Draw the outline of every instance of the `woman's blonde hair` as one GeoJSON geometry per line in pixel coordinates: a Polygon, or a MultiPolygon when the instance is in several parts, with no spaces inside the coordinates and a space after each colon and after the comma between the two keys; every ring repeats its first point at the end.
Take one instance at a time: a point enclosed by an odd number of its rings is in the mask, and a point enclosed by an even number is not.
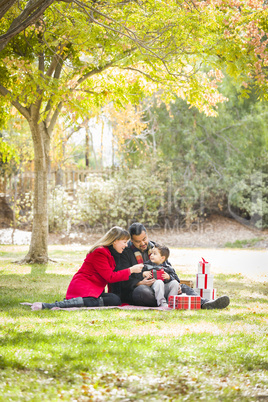
{"type": "Polygon", "coordinates": [[[119,240],[126,239],[126,240],[130,239],[130,235],[128,231],[120,227],[116,226],[114,226],[101,238],[90,248],[89,253],[93,252],[95,249],[99,247],[108,246],[112,245],[115,240],[119,240]]]}

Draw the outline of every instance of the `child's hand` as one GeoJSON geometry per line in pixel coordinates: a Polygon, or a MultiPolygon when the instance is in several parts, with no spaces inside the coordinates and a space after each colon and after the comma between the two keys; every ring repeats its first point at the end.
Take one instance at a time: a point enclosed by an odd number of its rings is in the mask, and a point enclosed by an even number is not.
{"type": "Polygon", "coordinates": [[[164,272],[163,276],[164,280],[169,280],[170,279],[170,275],[168,273],[164,272]]]}
{"type": "Polygon", "coordinates": [[[144,271],[143,273],[143,277],[147,279],[151,278],[152,277],[152,273],[149,271],[144,271]]]}

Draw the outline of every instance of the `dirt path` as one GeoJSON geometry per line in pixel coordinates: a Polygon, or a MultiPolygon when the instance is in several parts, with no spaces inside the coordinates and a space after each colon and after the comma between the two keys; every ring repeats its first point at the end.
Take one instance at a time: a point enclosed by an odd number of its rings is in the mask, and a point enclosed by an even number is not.
{"type": "Polygon", "coordinates": [[[163,238],[166,245],[178,247],[224,247],[227,242],[232,243],[238,240],[262,239],[257,242],[254,246],[254,248],[268,248],[268,230],[261,231],[256,229],[249,228],[232,219],[219,216],[212,216],[205,222],[198,224],[193,224],[189,230],[181,229],[183,228],[165,230],[161,229],[156,229],[149,231],[150,237],[156,241],[163,242],[163,238]]]}
{"type": "MultiPolygon", "coordinates": [[[[250,229],[242,225],[234,220],[218,216],[212,216],[208,221],[198,225],[194,225],[188,231],[178,228],[170,228],[162,229],[156,228],[148,231],[150,239],[165,244],[171,248],[171,252],[170,261],[179,272],[189,275],[193,277],[196,273],[198,261],[203,257],[211,263],[211,271],[216,274],[221,273],[230,273],[241,274],[249,277],[254,280],[261,281],[267,281],[268,271],[268,230],[262,231],[250,229]],[[233,243],[238,240],[243,241],[253,239],[258,239],[253,248],[249,249],[249,244],[247,244],[245,249],[237,249],[223,248],[227,242],[233,243]]],[[[49,249],[55,248],[66,250],[67,254],[70,248],[87,252],[90,245],[100,238],[103,233],[71,233],[69,236],[52,234],[49,235],[49,249]]],[[[26,245],[30,244],[30,232],[25,232],[17,231],[17,244],[26,245]]],[[[7,239],[11,238],[12,229],[4,229],[0,235],[0,243],[5,244],[11,244],[7,239]]]]}
{"type": "MultiPolygon", "coordinates": [[[[150,239],[165,244],[170,247],[203,247],[207,248],[212,247],[217,248],[225,247],[227,242],[232,243],[236,241],[245,241],[254,239],[254,249],[264,249],[268,248],[268,230],[261,231],[256,229],[252,229],[245,226],[232,219],[219,216],[213,216],[204,222],[198,224],[194,224],[187,230],[177,227],[172,224],[168,227],[164,228],[155,227],[148,231],[150,239]]],[[[50,233],[48,241],[49,244],[77,244],[88,245],[92,244],[104,234],[104,231],[96,231],[89,229],[85,232],[75,232],[58,234],[50,233]]],[[[14,244],[22,245],[23,244],[30,244],[31,233],[25,231],[17,230],[13,233],[13,228],[0,229],[0,244],[12,244],[12,236],[14,244]]],[[[244,246],[250,248],[250,242],[244,246]]]]}

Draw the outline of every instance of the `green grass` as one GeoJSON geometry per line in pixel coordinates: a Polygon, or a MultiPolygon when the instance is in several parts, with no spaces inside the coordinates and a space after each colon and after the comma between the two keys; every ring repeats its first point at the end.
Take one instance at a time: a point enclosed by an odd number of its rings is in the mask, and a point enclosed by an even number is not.
{"type": "Polygon", "coordinates": [[[224,246],[226,248],[248,248],[253,247],[259,242],[265,239],[262,238],[260,237],[257,238],[255,238],[243,240],[237,240],[234,242],[226,242],[224,246]]]}
{"type": "Polygon", "coordinates": [[[250,281],[240,275],[215,275],[214,282],[219,294],[231,295],[231,305],[225,310],[174,311],[168,312],[155,311],[99,310],[58,311],[31,311],[29,307],[20,305],[19,302],[48,301],[61,300],[64,296],[71,277],[79,267],[86,254],[84,250],[63,252],[60,248],[53,248],[50,257],[59,262],[49,264],[45,267],[13,264],[26,253],[24,247],[0,246],[0,370],[0,401],[202,401],[259,401],[268,399],[267,378],[268,361],[267,312],[268,297],[267,284],[250,281]]]}

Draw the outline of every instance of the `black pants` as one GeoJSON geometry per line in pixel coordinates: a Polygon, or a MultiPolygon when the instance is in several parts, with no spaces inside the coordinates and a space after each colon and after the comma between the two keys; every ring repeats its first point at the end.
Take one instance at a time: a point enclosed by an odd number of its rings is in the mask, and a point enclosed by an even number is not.
{"type": "Polygon", "coordinates": [[[103,300],[103,305],[106,306],[116,306],[121,305],[121,301],[119,297],[115,294],[111,293],[102,293],[99,298],[90,297],[84,297],[83,299],[85,307],[97,307],[101,305],[103,300]],[[102,300],[101,300],[100,298],[102,298],[102,300]]]}
{"type": "Polygon", "coordinates": [[[154,292],[152,288],[146,285],[140,285],[135,288],[132,294],[133,304],[138,306],[157,307],[157,303],[154,292]]]}
{"type": "MultiPolygon", "coordinates": [[[[186,294],[191,296],[192,295],[196,295],[194,296],[199,295],[193,290],[195,289],[193,289],[188,286],[184,284],[181,284],[181,289],[182,293],[186,293],[186,294]]],[[[201,306],[205,303],[209,301],[208,299],[202,298],[201,299],[201,306]]]]}

